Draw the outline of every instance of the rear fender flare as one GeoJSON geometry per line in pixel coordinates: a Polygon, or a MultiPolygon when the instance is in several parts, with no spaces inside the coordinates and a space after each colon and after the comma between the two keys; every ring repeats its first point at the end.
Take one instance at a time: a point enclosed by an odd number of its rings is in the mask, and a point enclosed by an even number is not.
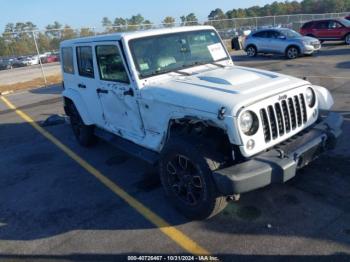
{"type": "Polygon", "coordinates": [[[76,91],[71,89],[65,89],[62,94],[64,98],[68,98],[69,99],[73,102],[79,113],[85,125],[90,125],[94,124],[94,123],[90,115],[89,114],[88,108],[85,103],[79,92],[76,91]]]}

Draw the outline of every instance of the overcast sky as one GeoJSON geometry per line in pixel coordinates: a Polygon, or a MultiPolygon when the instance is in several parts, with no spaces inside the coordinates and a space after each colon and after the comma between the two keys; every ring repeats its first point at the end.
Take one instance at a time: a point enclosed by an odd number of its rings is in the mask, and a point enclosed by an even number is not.
{"type": "Polygon", "coordinates": [[[196,14],[199,20],[205,20],[212,9],[219,8],[225,11],[235,8],[243,8],[255,5],[264,5],[274,1],[264,0],[200,0],[175,0],[171,1],[167,0],[52,0],[3,0],[0,12],[0,32],[4,29],[5,24],[10,22],[29,21],[34,22],[41,30],[48,24],[56,20],[63,24],[68,24],[76,28],[84,26],[91,27],[100,27],[101,23],[102,17],[107,16],[112,20],[116,17],[123,17],[127,18],[134,14],[140,13],[146,18],[155,23],[160,23],[163,18],[168,15],[179,19],[180,16],[193,12],[196,14]]]}

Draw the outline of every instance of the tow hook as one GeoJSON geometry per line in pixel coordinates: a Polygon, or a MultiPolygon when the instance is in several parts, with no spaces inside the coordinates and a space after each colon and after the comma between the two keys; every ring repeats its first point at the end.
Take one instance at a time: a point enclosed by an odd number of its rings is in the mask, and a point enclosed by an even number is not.
{"type": "Polygon", "coordinates": [[[280,149],[281,148],[276,148],[276,150],[279,154],[279,156],[278,156],[280,159],[284,159],[286,156],[284,150],[280,149]]]}
{"type": "Polygon", "coordinates": [[[227,201],[232,201],[236,202],[240,200],[240,194],[235,194],[227,197],[227,201]]]}
{"type": "Polygon", "coordinates": [[[223,120],[224,118],[224,116],[226,112],[226,108],[225,107],[221,107],[218,111],[218,116],[216,117],[220,120],[223,120]]]}

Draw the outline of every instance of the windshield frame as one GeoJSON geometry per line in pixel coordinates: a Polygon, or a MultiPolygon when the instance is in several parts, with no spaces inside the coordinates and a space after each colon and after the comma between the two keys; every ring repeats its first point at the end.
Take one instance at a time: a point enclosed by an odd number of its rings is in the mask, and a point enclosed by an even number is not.
{"type": "Polygon", "coordinates": [[[141,80],[161,75],[167,74],[173,72],[180,73],[176,71],[186,70],[186,69],[202,65],[211,64],[219,62],[228,60],[232,61],[231,55],[229,53],[226,47],[218,33],[213,29],[199,29],[197,30],[183,31],[177,32],[173,32],[158,34],[147,36],[138,37],[129,39],[127,42],[128,48],[131,55],[131,61],[133,64],[136,71],[136,76],[141,80]],[[141,74],[139,66],[137,62],[135,53],[133,48],[132,47],[132,43],[137,40],[144,39],[154,38],[155,39],[160,38],[166,35],[170,35],[169,36],[173,35],[190,33],[197,32],[206,32],[204,31],[209,31],[215,33],[219,41],[217,43],[221,44],[226,54],[226,57],[215,61],[209,61],[201,63],[191,64],[191,65],[175,69],[160,71],[156,73],[149,75],[144,76],[141,74]]]}

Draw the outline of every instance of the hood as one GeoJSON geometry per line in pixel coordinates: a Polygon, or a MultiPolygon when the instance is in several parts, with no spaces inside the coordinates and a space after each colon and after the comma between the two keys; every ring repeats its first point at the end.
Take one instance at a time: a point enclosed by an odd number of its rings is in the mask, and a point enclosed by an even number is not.
{"type": "Polygon", "coordinates": [[[211,69],[190,76],[165,75],[151,81],[141,89],[141,94],[144,99],[155,100],[160,102],[212,113],[216,114],[221,107],[225,107],[230,114],[235,116],[238,110],[243,107],[265,98],[309,83],[303,80],[288,76],[263,70],[235,66],[213,69],[210,64],[211,69]]]}
{"type": "Polygon", "coordinates": [[[304,41],[311,42],[315,42],[315,41],[319,42],[319,40],[313,37],[306,36],[302,36],[294,39],[298,39],[304,41]]]}

